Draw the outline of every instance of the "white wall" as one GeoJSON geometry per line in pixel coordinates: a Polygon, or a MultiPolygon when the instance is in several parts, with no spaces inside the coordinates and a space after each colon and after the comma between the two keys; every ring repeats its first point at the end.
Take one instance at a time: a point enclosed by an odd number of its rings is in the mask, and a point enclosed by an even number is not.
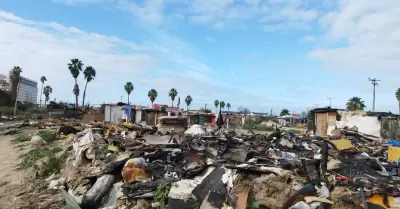
{"type": "MultiPolygon", "coordinates": [[[[354,125],[358,128],[358,132],[378,137],[380,138],[381,126],[380,122],[377,117],[373,116],[365,116],[357,115],[343,114],[341,118],[341,121],[337,121],[336,125],[338,128],[342,128],[346,126],[350,127],[351,129],[354,125]]],[[[328,134],[330,135],[330,131],[328,134]]]]}
{"type": "Polygon", "coordinates": [[[123,111],[123,106],[109,105],[105,105],[105,112],[104,116],[105,120],[103,121],[108,122],[117,122],[121,120],[122,119],[123,111]]]}

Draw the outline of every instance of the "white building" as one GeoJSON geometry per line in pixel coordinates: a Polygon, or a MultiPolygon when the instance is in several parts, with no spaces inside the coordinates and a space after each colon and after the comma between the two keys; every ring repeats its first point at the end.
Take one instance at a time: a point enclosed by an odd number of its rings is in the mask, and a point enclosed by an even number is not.
{"type": "Polygon", "coordinates": [[[0,75],[0,89],[4,91],[10,91],[11,87],[8,76],[1,74],[0,75]]]}
{"type": "Polygon", "coordinates": [[[17,99],[21,102],[29,102],[35,104],[37,104],[37,100],[38,92],[37,82],[35,81],[21,76],[17,99]]]}

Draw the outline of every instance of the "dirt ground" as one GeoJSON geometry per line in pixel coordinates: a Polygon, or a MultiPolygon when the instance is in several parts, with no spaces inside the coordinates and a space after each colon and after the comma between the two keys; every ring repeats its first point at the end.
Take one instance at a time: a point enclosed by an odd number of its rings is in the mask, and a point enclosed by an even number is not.
{"type": "Polygon", "coordinates": [[[27,184],[29,175],[27,171],[23,170],[17,170],[16,165],[22,161],[19,157],[22,153],[26,152],[27,148],[26,148],[12,144],[11,141],[16,136],[8,136],[0,135],[0,208],[16,208],[15,206],[19,200],[16,196],[27,189],[27,184]]]}

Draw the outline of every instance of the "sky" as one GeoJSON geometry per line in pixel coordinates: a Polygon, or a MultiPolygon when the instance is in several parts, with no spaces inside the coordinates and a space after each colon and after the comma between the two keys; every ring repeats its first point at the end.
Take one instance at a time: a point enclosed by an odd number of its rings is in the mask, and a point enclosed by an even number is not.
{"type": "MultiPolygon", "coordinates": [[[[386,111],[399,112],[395,92],[400,86],[400,0],[373,1],[367,0],[129,0],[0,0],[0,73],[7,73],[14,65],[23,68],[23,76],[39,81],[41,76],[46,76],[48,81],[44,84],[53,87],[52,99],[74,102],[73,88],[74,81],[67,67],[71,58],[79,58],[87,66],[93,66],[97,72],[96,79],[88,84],[86,100],[91,104],[112,103],[128,99],[123,85],[129,81],[135,85],[130,97],[131,102],[138,105],[151,105],[147,92],[151,89],[157,89],[158,95],[155,103],[171,104],[168,92],[171,88],[176,88],[181,99],[181,107],[185,107],[184,98],[190,94],[193,99],[190,109],[198,109],[205,106],[214,108],[214,99],[232,104],[231,110],[237,110],[240,106],[248,108],[254,112],[273,112],[277,114],[285,107],[292,113],[299,113],[310,108],[330,106],[327,97],[334,97],[331,107],[344,108],[348,99],[354,96],[364,99],[368,111],[372,109],[372,97],[373,87],[367,78],[376,78],[381,80],[376,88],[376,111],[386,111]]],[[[81,91],[79,103],[81,103],[85,82],[82,72],[78,79],[81,91]]]]}

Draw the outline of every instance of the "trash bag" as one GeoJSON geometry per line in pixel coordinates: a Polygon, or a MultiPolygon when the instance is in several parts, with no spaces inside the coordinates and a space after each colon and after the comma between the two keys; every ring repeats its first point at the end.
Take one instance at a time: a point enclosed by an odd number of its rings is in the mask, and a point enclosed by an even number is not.
{"type": "Polygon", "coordinates": [[[82,206],[81,204],[82,209],[87,209],[98,208],[101,204],[103,199],[108,192],[112,186],[116,179],[116,175],[104,175],[97,179],[96,183],[92,186],[92,187],[85,195],[82,200],[82,206]]]}
{"type": "Polygon", "coordinates": [[[129,159],[125,164],[122,170],[122,176],[125,184],[129,184],[136,181],[150,180],[150,176],[151,177],[145,169],[148,166],[146,162],[143,158],[135,158],[133,159],[129,159]]]}

